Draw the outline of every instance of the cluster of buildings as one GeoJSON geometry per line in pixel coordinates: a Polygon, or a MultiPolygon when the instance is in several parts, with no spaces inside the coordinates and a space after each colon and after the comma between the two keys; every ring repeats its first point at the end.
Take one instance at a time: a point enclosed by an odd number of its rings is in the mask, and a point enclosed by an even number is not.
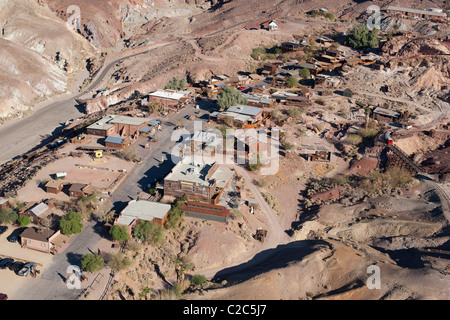
{"type": "MultiPolygon", "coordinates": [[[[195,162],[195,157],[186,157],[179,161],[168,175],[164,178],[163,187],[164,197],[168,200],[173,200],[182,196],[187,196],[188,200],[181,209],[189,217],[226,223],[229,216],[230,210],[218,203],[226,189],[230,186],[231,182],[235,175],[234,170],[214,162],[214,163],[195,162]]],[[[156,223],[162,227],[167,220],[171,209],[171,205],[146,199],[131,200],[115,220],[114,225],[124,226],[130,234],[136,223],[140,220],[156,223]]]]}
{"type": "Polygon", "coordinates": [[[386,10],[387,13],[391,15],[399,16],[403,18],[420,19],[425,19],[432,20],[438,22],[448,22],[450,19],[450,10],[445,11],[440,8],[431,8],[427,10],[396,6],[389,6],[386,10]]]}
{"type": "Polygon", "coordinates": [[[133,117],[118,115],[108,115],[92,124],[87,127],[87,134],[95,136],[104,137],[105,148],[124,148],[129,145],[134,141],[142,134],[148,134],[157,130],[160,126],[160,121],[149,118],[139,117],[133,117]]]}

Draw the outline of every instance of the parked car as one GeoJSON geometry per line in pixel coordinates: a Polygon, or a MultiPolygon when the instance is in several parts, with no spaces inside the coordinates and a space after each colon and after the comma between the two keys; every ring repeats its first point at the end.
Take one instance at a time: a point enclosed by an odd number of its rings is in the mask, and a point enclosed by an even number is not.
{"type": "Polygon", "coordinates": [[[16,272],[21,269],[23,268],[24,264],[23,262],[17,261],[13,263],[9,266],[9,269],[15,272],[16,272]]]}
{"type": "Polygon", "coordinates": [[[5,258],[7,259],[3,259],[0,263],[0,269],[5,269],[11,265],[13,262],[14,264],[14,259],[10,258],[5,258]]]}
{"type": "Polygon", "coordinates": [[[0,300],[7,300],[8,298],[8,296],[6,294],[2,293],[0,293],[0,300]]]}
{"type": "Polygon", "coordinates": [[[8,227],[6,226],[0,226],[0,235],[7,231],[8,229],[8,227]]]}
{"type": "Polygon", "coordinates": [[[20,235],[26,228],[16,228],[7,238],[7,240],[12,243],[15,243],[19,241],[20,235]]]}
{"type": "Polygon", "coordinates": [[[28,274],[36,268],[36,264],[31,262],[27,262],[17,273],[17,275],[22,276],[28,276],[28,274]]]}

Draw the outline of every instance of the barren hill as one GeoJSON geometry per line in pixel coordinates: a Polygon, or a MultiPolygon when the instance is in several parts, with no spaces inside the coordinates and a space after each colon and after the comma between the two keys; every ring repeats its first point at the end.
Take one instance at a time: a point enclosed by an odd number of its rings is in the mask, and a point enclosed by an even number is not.
{"type": "Polygon", "coordinates": [[[59,92],[64,92],[70,77],[85,68],[86,59],[97,54],[96,49],[92,46],[82,37],[73,31],[48,8],[40,5],[35,0],[22,0],[14,1],[0,0],[1,42],[2,42],[0,59],[3,72],[0,81],[3,96],[0,115],[1,118],[17,115],[17,111],[28,109],[34,102],[59,92]]]}

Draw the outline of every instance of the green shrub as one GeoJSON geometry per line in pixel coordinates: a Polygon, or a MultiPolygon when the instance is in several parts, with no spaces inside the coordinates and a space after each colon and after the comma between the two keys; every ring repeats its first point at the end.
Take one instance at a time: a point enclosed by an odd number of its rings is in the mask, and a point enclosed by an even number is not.
{"type": "Polygon", "coordinates": [[[17,221],[20,225],[22,227],[26,227],[29,223],[30,225],[31,221],[29,217],[27,216],[22,216],[17,219],[17,221]]]}
{"type": "Polygon", "coordinates": [[[200,286],[207,281],[206,277],[203,275],[198,274],[193,276],[192,275],[191,281],[190,279],[192,285],[196,286],[200,286]]]}

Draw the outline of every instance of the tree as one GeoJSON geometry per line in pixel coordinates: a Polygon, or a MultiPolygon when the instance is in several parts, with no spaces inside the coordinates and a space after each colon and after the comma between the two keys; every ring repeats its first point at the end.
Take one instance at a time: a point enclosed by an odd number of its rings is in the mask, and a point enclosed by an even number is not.
{"type": "Polygon", "coordinates": [[[111,227],[109,233],[113,239],[114,240],[119,242],[123,242],[128,240],[129,239],[129,235],[127,230],[125,226],[121,226],[115,225],[111,227]]]}
{"type": "Polygon", "coordinates": [[[91,254],[87,254],[82,256],[81,261],[81,265],[82,269],[92,273],[97,272],[103,269],[104,265],[104,259],[99,255],[91,254]]]}
{"type": "Polygon", "coordinates": [[[148,111],[152,114],[158,114],[156,113],[162,114],[164,110],[164,108],[163,104],[159,101],[152,101],[147,105],[148,111]]]}
{"type": "Polygon", "coordinates": [[[164,239],[164,230],[161,226],[156,223],[151,222],[147,221],[139,220],[135,227],[134,226],[133,235],[134,237],[142,241],[155,245],[161,244],[164,239]]]}
{"type": "Polygon", "coordinates": [[[67,235],[77,234],[81,232],[83,228],[82,220],[80,215],[73,211],[71,211],[64,215],[63,215],[60,221],[60,230],[62,234],[67,235]]]}
{"type": "Polygon", "coordinates": [[[169,81],[165,87],[165,89],[176,90],[178,90],[177,91],[186,89],[187,83],[186,79],[182,79],[178,77],[174,77],[169,81]]]}
{"type": "Polygon", "coordinates": [[[305,78],[305,79],[310,77],[310,73],[308,69],[304,68],[299,71],[299,76],[303,78],[305,78]]]}
{"type": "Polygon", "coordinates": [[[220,108],[226,110],[231,107],[239,104],[243,104],[246,105],[248,102],[246,98],[244,98],[241,92],[231,87],[224,87],[219,93],[217,97],[217,102],[220,108]]]}
{"type": "Polygon", "coordinates": [[[8,209],[4,209],[0,210],[0,223],[5,224],[13,223],[17,221],[18,217],[17,213],[12,209],[10,208],[6,208],[8,209]]]}
{"type": "Polygon", "coordinates": [[[26,227],[29,223],[30,225],[31,221],[29,217],[27,216],[22,216],[17,219],[17,221],[20,225],[22,227],[26,227]]]}
{"type": "Polygon", "coordinates": [[[356,49],[370,48],[374,48],[378,47],[379,42],[378,41],[378,36],[379,30],[377,29],[370,30],[366,25],[363,24],[356,26],[352,29],[348,39],[348,44],[352,47],[356,49]]]}
{"type": "Polygon", "coordinates": [[[291,88],[296,87],[298,83],[298,81],[296,77],[292,76],[290,76],[287,81],[287,86],[291,88]]]}

